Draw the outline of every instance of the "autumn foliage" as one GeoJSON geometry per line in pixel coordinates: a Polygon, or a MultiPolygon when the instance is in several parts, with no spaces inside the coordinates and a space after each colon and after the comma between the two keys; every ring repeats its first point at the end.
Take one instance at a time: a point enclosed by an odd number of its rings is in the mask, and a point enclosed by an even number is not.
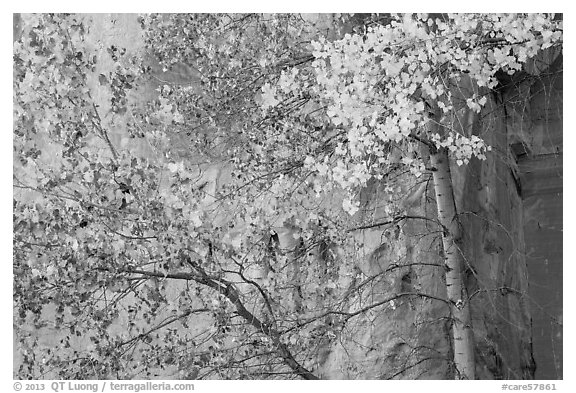
{"type": "MultiPolygon", "coordinates": [[[[317,378],[318,349],[330,347],[351,320],[376,312],[403,295],[447,303],[456,313],[466,309],[466,297],[440,298],[424,293],[407,293],[388,299],[355,303],[369,278],[356,268],[358,242],[350,234],[374,223],[374,218],[362,213],[361,193],[374,181],[386,185],[380,197],[386,213],[379,221],[392,224],[407,218],[398,194],[401,176],[437,181],[438,171],[429,158],[444,157],[459,166],[474,160],[491,160],[491,148],[469,126],[499,85],[501,74],[516,74],[541,51],[562,44],[562,21],[550,15],[414,15],[372,16],[339,39],[327,38],[301,15],[142,15],[140,19],[148,53],[128,56],[122,48],[106,48],[116,67],[104,73],[95,73],[99,59],[88,40],[90,20],[81,15],[44,14],[30,17],[22,38],[14,44],[14,304],[22,363],[14,373],[20,378],[121,379],[159,376],[174,378],[317,378]],[[195,73],[190,84],[157,83],[159,72],[184,64],[195,73]],[[46,347],[30,330],[58,329],[58,347],[46,347]],[[129,149],[134,140],[147,141],[155,154],[144,156],[129,149]],[[155,99],[142,103],[137,90],[158,86],[155,99]],[[106,91],[108,113],[95,96],[95,86],[106,91]],[[123,140],[121,147],[111,135],[110,115],[123,140]]],[[[450,217],[445,223],[441,213],[429,218],[441,230],[446,250],[459,241],[450,217]]],[[[460,367],[457,359],[454,378],[475,377],[460,367]]]]}

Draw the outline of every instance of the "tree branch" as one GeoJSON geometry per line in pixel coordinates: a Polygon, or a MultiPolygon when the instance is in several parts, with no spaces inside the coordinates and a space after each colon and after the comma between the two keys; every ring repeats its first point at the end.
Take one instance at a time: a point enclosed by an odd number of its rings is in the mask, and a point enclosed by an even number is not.
{"type": "Polygon", "coordinates": [[[398,216],[393,218],[392,220],[365,225],[351,228],[346,231],[351,232],[355,231],[360,230],[375,228],[386,225],[395,224],[403,220],[410,219],[417,219],[429,221],[439,225],[441,224],[437,221],[428,217],[420,216],[402,215],[404,216],[398,216]]]}
{"type": "Polygon", "coordinates": [[[450,305],[448,300],[432,295],[415,292],[402,292],[370,305],[353,312],[339,311],[329,311],[325,312],[299,323],[295,326],[285,330],[281,333],[286,333],[303,327],[319,319],[321,319],[331,315],[339,315],[343,316],[345,322],[354,317],[380,306],[405,296],[420,297],[440,301],[450,305]]]}
{"type": "MultiPolygon", "coordinates": [[[[209,287],[225,296],[235,307],[238,314],[246,321],[255,328],[270,338],[275,345],[278,354],[289,367],[298,375],[302,378],[308,380],[315,380],[320,379],[310,371],[301,365],[294,357],[287,346],[281,340],[281,333],[271,327],[268,323],[264,323],[246,308],[233,284],[221,278],[213,278],[206,274],[200,267],[196,266],[200,274],[188,272],[164,273],[142,270],[138,270],[123,268],[117,270],[120,272],[143,275],[153,277],[176,279],[194,281],[209,287]]],[[[97,270],[114,272],[114,270],[101,267],[97,270]]]]}
{"type": "Polygon", "coordinates": [[[119,347],[121,347],[143,338],[156,331],[176,321],[186,317],[192,314],[204,312],[208,312],[211,310],[207,308],[203,308],[201,309],[197,309],[189,310],[177,316],[172,316],[167,318],[159,324],[145,332],[138,335],[130,339],[119,344],[119,347]]]}

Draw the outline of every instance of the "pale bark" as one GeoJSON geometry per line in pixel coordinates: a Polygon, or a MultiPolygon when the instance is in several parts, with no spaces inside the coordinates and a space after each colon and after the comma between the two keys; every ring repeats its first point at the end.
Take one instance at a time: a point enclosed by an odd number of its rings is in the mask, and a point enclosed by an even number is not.
{"type": "Polygon", "coordinates": [[[447,295],[450,305],[452,324],[452,333],[454,357],[454,364],[456,369],[455,378],[460,379],[475,379],[475,368],[473,334],[471,323],[469,301],[465,284],[463,279],[464,261],[460,244],[462,237],[461,228],[456,209],[448,156],[446,148],[438,149],[431,145],[430,150],[430,161],[432,169],[439,222],[442,226],[442,237],[446,274],[447,295]]]}

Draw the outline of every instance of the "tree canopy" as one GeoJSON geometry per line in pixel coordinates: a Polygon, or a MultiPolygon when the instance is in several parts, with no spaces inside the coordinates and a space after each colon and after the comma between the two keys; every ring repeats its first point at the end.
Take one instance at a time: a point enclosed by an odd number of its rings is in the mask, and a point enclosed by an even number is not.
{"type": "MultiPolygon", "coordinates": [[[[515,75],[542,50],[562,44],[562,21],[552,15],[528,14],[385,15],[372,16],[340,38],[326,37],[301,15],[209,14],[141,15],[147,54],[131,55],[114,46],[106,48],[115,68],[96,73],[100,59],[89,40],[90,22],[82,15],[41,14],[30,17],[22,38],[14,46],[14,307],[23,361],[16,373],[20,378],[143,378],[161,375],[179,378],[317,378],[318,349],[329,347],[353,319],[374,313],[404,297],[423,298],[460,308],[456,301],[411,289],[377,301],[363,298],[362,289],[372,279],[357,269],[359,243],[352,234],[365,228],[410,218],[402,202],[407,192],[439,170],[429,158],[441,150],[458,165],[490,158],[491,148],[470,125],[506,75],[515,75]],[[385,214],[377,217],[362,210],[363,193],[375,182],[385,185],[379,198],[385,214]],[[190,84],[158,83],[159,71],[184,65],[191,73],[190,84]],[[37,329],[58,328],[59,347],[45,347],[25,327],[37,329]],[[129,148],[136,139],[146,141],[154,154],[142,156],[129,148]],[[157,85],[157,96],[148,102],[138,99],[139,92],[157,85]],[[112,129],[119,130],[123,143],[116,144],[112,129]]],[[[428,220],[447,233],[453,230],[440,216],[415,218],[428,220]]]]}

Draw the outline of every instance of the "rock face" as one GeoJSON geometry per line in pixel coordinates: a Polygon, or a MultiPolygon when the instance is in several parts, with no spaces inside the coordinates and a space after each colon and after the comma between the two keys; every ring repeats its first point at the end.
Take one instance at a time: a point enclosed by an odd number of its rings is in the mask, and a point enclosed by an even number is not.
{"type": "MultiPolygon", "coordinates": [[[[525,262],[522,223],[522,201],[516,190],[509,166],[510,157],[506,155],[500,159],[481,162],[476,160],[465,166],[452,168],[458,210],[461,214],[465,235],[464,240],[469,293],[472,298],[472,313],[477,359],[477,376],[482,379],[505,378],[517,379],[532,378],[534,367],[531,350],[530,317],[527,301],[527,270],[525,262]]],[[[448,359],[451,347],[449,336],[448,308],[440,301],[425,297],[407,296],[391,302],[370,320],[359,321],[351,330],[351,335],[335,348],[325,365],[326,375],[332,378],[351,378],[358,375],[363,378],[440,379],[449,378],[453,371],[448,359]]],[[[377,277],[369,291],[373,302],[389,298],[395,294],[416,292],[439,298],[446,298],[439,231],[435,223],[410,218],[391,230],[370,235],[365,245],[372,244],[374,249],[363,267],[365,275],[377,277]],[[385,239],[384,244],[375,239],[385,239]]],[[[475,129],[484,131],[482,136],[491,146],[507,146],[506,120],[503,109],[498,109],[496,101],[487,109],[482,124],[476,124],[475,129]]],[[[435,214],[434,192],[427,186],[418,199],[406,212],[408,216],[433,218],[435,214]]],[[[410,180],[406,179],[406,188],[411,190],[410,180]]]]}
{"type": "MultiPolygon", "coordinates": [[[[365,249],[374,248],[358,267],[368,279],[361,293],[357,294],[359,304],[353,303],[349,311],[360,309],[363,304],[377,303],[393,298],[373,312],[349,321],[341,336],[321,367],[323,377],[338,379],[445,379],[450,377],[451,369],[448,359],[450,351],[449,326],[447,322],[448,306],[440,300],[446,297],[443,268],[437,224],[422,220],[406,220],[384,231],[368,231],[358,236],[359,241],[363,241],[365,249]],[[424,293],[429,297],[402,294],[424,293]]],[[[407,208],[407,215],[427,217],[433,214],[432,204],[424,202],[435,194],[430,188],[421,191],[416,188],[417,203],[407,208]]],[[[407,178],[405,190],[413,189],[407,178]]]]}
{"type": "MultiPolygon", "coordinates": [[[[491,159],[484,161],[475,160],[466,166],[452,168],[456,200],[464,228],[469,294],[472,298],[472,312],[478,379],[562,379],[562,62],[560,55],[551,65],[534,76],[527,76],[514,87],[501,91],[483,111],[473,128],[496,152],[491,159]]],[[[448,357],[450,350],[446,307],[436,301],[414,296],[390,303],[385,309],[351,327],[349,336],[341,338],[323,364],[323,375],[332,378],[377,378],[428,379],[449,377],[451,370],[448,357]]],[[[392,230],[365,234],[365,248],[372,248],[363,268],[376,278],[369,291],[373,301],[388,299],[396,293],[416,291],[444,298],[443,275],[439,266],[442,262],[439,239],[433,228],[418,220],[407,220],[392,230]]],[[[407,209],[407,215],[434,217],[433,193],[427,188],[418,201],[407,209]]],[[[378,193],[373,192],[370,203],[377,205],[378,193]]],[[[406,189],[415,188],[406,180],[406,189]]]]}
{"type": "Polygon", "coordinates": [[[563,79],[563,56],[557,54],[550,59],[551,65],[536,76],[531,84],[522,87],[524,93],[529,95],[528,105],[522,112],[526,121],[516,128],[516,133],[525,132],[523,140],[524,151],[518,155],[518,169],[524,208],[523,224],[528,270],[530,307],[532,318],[533,349],[536,362],[536,379],[562,379],[562,348],[563,307],[562,294],[563,268],[562,239],[563,223],[562,219],[563,173],[562,167],[563,151],[563,111],[562,107],[563,79]]]}
{"type": "MultiPolygon", "coordinates": [[[[536,76],[527,77],[514,88],[494,96],[474,125],[472,130],[494,147],[493,159],[481,162],[474,159],[468,166],[452,167],[457,204],[465,230],[464,252],[468,266],[467,279],[471,296],[478,379],[562,379],[562,55],[536,76]]],[[[357,268],[369,279],[359,292],[349,311],[362,309],[362,299],[374,302],[390,299],[381,307],[350,320],[336,342],[319,353],[316,371],[321,377],[339,379],[446,379],[452,376],[453,368],[449,361],[451,348],[447,305],[440,300],[446,297],[439,231],[436,224],[424,219],[406,219],[382,230],[372,229],[354,235],[366,252],[357,268]]],[[[106,47],[112,44],[135,51],[144,46],[136,15],[116,14],[93,14],[91,32],[94,44],[106,59],[106,47]]],[[[408,177],[401,182],[406,216],[435,217],[434,192],[430,185],[408,177]]],[[[120,119],[109,119],[112,128],[111,137],[115,145],[146,155],[154,154],[149,145],[126,145],[120,119]]],[[[374,184],[365,192],[365,209],[375,211],[379,208],[379,191],[384,185],[374,184]]],[[[161,80],[173,82],[195,78],[185,66],[162,76],[161,80]]],[[[139,93],[142,98],[153,97],[155,85],[139,93]]],[[[222,171],[212,171],[211,183],[215,188],[222,171]]],[[[14,37],[18,37],[22,19],[15,17],[14,37]]],[[[112,69],[104,60],[98,64],[103,69],[112,69]]],[[[48,340],[45,345],[54,346],[56,342],[48,340]]],[[[19,361],[15,350],[15,368],[19,361]]]]}

